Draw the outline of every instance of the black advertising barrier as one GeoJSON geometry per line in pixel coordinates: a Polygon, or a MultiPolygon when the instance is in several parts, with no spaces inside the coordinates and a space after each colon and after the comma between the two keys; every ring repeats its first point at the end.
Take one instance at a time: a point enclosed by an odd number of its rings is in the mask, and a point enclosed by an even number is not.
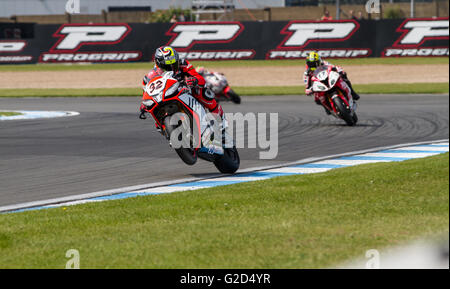
{"type": "Polygon", "coordinates": [[[90,62],[94,63],[151,61],[154,50],[161,45],[171,45],[180,52],[181,56],[191,60],[297,59],[304,58],[308,51],[317,50],[324,57],[328,58],[449,56],[449,18],[416,19],[374,20],[311,21],[257,22],[223,22],[193,23],[187,22],[171,24],[167,23],[144,24],[140,23],[78,24],[47,25],[22,23],[18,24],[0,24],[0,64],[90,62]]]}

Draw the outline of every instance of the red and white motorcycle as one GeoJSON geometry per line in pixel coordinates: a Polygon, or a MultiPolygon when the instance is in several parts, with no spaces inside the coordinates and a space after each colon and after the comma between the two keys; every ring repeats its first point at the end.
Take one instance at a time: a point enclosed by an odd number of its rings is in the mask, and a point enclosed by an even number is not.
{"type": "Polygon", "coordinates": [[[240,165],[240,158],[233,139],[225,133],[226,121],[217,116],[212,116],[195,97],[192,96],[191,89],[186,84],[184,80],[176,76],[173,72],[169,71],[162,74],[154,76],[148,82],[144,88],[142,103],[146,112],[150,113],[163,134],[182,160],[189,165],[194,165],[198,158],[213,162],[219,171],[223,173],[235,173],[238,169],[240,165]]]}
{"type": "Polygon", "coordinates": [[[316,70],[311,78],[312,82],[312,90],[316,98],[320,100],[321,103],[332,115],[345,121],[347,125],[352,126],[356,125],[358,118],[356,112],[356,104],[351,96],[351,92],[350,88],[342,78],[340,74],[330,65],[324,65],[316,70]],[[350,94],[350,98],[346,97],[350,94]]]}
{"type": "Polygon", "coordinates": [[[216,100],[220,101],[224,99],[229,100],[237,104],[241,104],[241,99],[239,95],[231,89],[226,78],[223,73],[213,72],[209,72],[202,75],[206,81],[206,85],[215,93],[216,100]]]}

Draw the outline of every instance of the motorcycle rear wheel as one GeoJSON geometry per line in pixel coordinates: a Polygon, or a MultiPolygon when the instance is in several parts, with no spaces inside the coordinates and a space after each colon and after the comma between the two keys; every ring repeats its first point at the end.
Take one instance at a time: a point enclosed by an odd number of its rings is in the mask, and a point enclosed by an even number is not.
{"type": "Polygon", "coordinates": [[[240,159],[239,154],[235,146],[234,148],[225,148],[224,151],[224,155],[220,157],[214,161],[214,164],[218,170],[222,173],[228,174],[232,174],[236,172],[239,168],[240,164],[240,159]]]}
{"type": "MultiPolygon", "coordinates": [[[[184,163],[188,165],[194,165],[197,161],[198,158],[197,153],[193,148],[185,148],[181,147],[183,148],[174,149],[184,163]]],[[[166,128],[166,136],[170,141],[170,137],[172,133],[178,126],[170,124],[170,116],[169,116],[164,119],[164,124],[166,128]]]]}

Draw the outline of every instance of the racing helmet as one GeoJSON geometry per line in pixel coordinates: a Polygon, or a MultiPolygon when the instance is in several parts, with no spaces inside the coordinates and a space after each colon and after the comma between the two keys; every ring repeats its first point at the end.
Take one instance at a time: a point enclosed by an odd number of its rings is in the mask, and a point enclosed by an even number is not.
{"type": "Polygon", "coordinates": [[[205,72],[205,68],[202,66],[198,66],[200,67],[197,67],[196,71],[201,75],[203,75],[205,72]]]}
{"type": "Polygon", "coordinates": [[[306,64],[311,70],[315,70],[318,67],[323,63],[321,58],[319,54],[317,52],[313,51],[311,51],[306,58],[306,64]]]}
{"type": "Polygon", "coordinates": [[[157,66],[165,71],[172,71],[177,72],[179,69],[179,56],[176,50],[169,46],[163,46],[158,48],[157,47],[154,58],[155,63],[157,66]]]}

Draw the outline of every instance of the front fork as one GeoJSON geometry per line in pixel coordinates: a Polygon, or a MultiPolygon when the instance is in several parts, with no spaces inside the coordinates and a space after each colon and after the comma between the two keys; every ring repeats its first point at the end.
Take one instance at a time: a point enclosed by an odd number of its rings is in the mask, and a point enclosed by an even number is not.
{"type": "Polygon", "coordinates": [[[356,107],[356,102],[354,102],[352,98],[348,99],[339,91],[337,91],[330,94],[328,94],[324,92],[320,93],[317,97],[318,97],[323,107],[327,109],[328,111],[332,112],[333,115],[337,116],[338,112],[334,104],[333,100],[336,96],[342,99],[346,106],[350,107],[351,111],[355,111],[356,107]]]}
{"type": "Polygon", "coordinates": [[[320,102],[322,106],[326,109],[331,112],[335,112],[335,110],[333,104],[331,100],[331,98],[328,98],[325,92],[315,92],[315,98],[317,98],[320,102]]]}
{"type": "MultiPolygon", "coordinates": [[[[353,113],[356,109],[356,102],[353,100],[352,91],[349,85],[348,85],[341,77],[336,85],[336,86],[338,90],[338,97],[339,97],[344,101],[345,105],[349,107],[353,113]]],[[[334,107],[332,100],[331,102],[330,102],[333,107],[334,111],[336,111],[334,107]]]]}

